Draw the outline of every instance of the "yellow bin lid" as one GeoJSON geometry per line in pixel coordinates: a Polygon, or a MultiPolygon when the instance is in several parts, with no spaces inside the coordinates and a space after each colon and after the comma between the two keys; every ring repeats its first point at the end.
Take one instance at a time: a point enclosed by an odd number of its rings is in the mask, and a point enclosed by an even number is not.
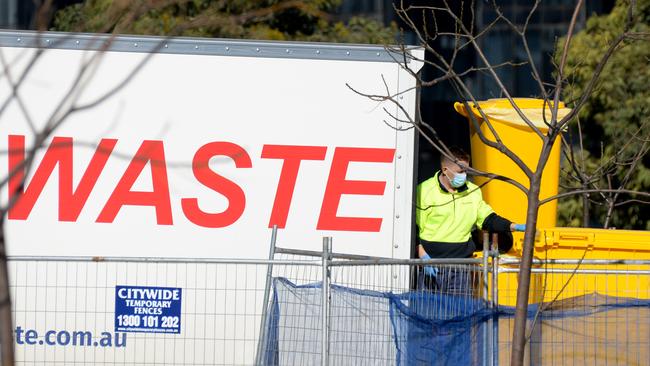
{"type": "MultiPolygon", "coordinates": [[[[492,121],[497,121],[521,128],[529,129],[529,127],[513,107],[507,98],[496,98],[483,101],[479,101],[478,104],[485,115],[492,121]]],[[[544,100],[532,98],[512,98],[515,103],[529,120],[538,128],[543,131],[548,130],[548,127],[544,121],[543,108],[546,113],[546,121],[550,120],[552,111],[549,103],[544,107],[544,100]]],[[[558,120],[563,118],[572,110],[565,107],[564,103],[560,102],[558,110],[558,120]]],[[[463,116],[468,117],[464,104],[457,101],[454,105],[455,110],[463,116]]],[[[482,118],[476,106],[469,102],[472,111],[475,116],[482,118]]]]}

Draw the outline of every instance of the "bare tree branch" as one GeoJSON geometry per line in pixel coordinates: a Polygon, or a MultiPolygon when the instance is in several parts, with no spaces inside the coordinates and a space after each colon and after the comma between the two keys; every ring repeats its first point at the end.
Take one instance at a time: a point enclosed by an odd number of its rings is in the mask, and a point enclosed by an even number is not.
{"type": "Polygon", "coordinates": [[[559,194],[551,196],[540,201],[540,206],[547,203],[557,199],[574,195],[578,194],[589,193],[601,193],[599,192],[609,193],[607,192],[616,193],[634,195],[638,195],[646,197],[650,197],[650,193],[646,192],[637,191],[624,189],[578,189],[567,192],[559,193],[559,194]]]}

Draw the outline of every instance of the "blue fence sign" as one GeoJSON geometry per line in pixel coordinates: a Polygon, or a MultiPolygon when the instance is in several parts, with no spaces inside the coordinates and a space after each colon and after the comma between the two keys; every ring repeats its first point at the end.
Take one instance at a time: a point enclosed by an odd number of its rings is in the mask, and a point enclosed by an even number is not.
{"type": "Polygon", "coordinates": [[[115,331],[128,332],[169,333],[180,333],[181,319],[181,304],[182,292],[181,288],[161,287],[115,286],[115,331]]]}

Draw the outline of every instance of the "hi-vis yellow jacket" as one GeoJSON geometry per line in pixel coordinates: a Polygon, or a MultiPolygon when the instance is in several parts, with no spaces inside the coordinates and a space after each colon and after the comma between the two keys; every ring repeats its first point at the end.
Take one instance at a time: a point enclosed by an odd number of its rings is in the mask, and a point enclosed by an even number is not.
{"type": "Polygon", "coordinates": [[[475,226],[481,229],[485,219],[495,211],[483,200],[480,188],[476,185],[468,181],[466,187],[462,187],[457,193],[450,193],[439,183],[439,171],[431,178],[418,185],[416,201],[416,220],[419,230],[419,237],[424,240],[435,242],[462,243],[467,242],[470,238],[471,232],[475,226]]]}

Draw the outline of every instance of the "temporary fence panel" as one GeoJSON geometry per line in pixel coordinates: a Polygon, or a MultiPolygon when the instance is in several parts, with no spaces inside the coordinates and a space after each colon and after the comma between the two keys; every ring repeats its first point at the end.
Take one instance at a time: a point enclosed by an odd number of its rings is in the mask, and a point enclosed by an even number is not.
{"type": "MultiPolygon", "coordinates": [[[[392,322],[388,316],[389,302],[386,297],[367,291],[353,290],[333,285],[330,290],[328,317],[328,336],[329,364],[336,365],[380,364],[394,364],[395,357],[394,339],[389,331],[392,322]],[[381,310],[381,314],[376,313],[381,310]]],[[[321,355],[322,329],[320,325],[322,288],[320,283],[316,284],[297,286],[285,279],[276,279],[274,283],[274,296],[267,324],[269,328],[263,351],[266,365],[298,365],[321,364],[321,355]]]]}
{"type": "MultiPolygon", "coordinates": [[[[650,365],[650,302],[646,300],[615,298],[593,294],[570,299],[561,300],[555,307],[546,309],[539,317],[533,329],[529,328],[530,338],[526,355],[530,365],[650,365]]],[[[514,323],[512,316],[512,308],[508,308],[508,315],[499,315],[499,348],[500,364],[508,364],[510,359],[511,340],[514,323]]],[[[531,326],[536,307],[532,307],[529,321],[531,326]]]]}
{"type": "MultiPolygon", "coordinates": [[[[478,301],[483,303],[484,288],[482,279],[487,268],[479,266],[482,260],[473,259],[441,260],[436,265],[421,267],[418,260],[394,260],[345,254],[328,253],[327,257],[332,258],[327,270],[330,287],[327,312],[328,355],[330,364],[409,364],[409,357],[424,357],[430,359],[431,354],[415,356],[418,347],[417,337],[426,342],[428,338],[410,330],[408,318],[402,318],[395,314],[405,311],[404,305],[411,311],[418,311],[420,319],[454,319],[468,312],[466,304],[478,301]],[[417,296],[423,285],[427,287],[426,294],[438,293],[438,296],[417,296]],[[452,298],[441,297],[440,294],[454,294],[452,298]],[[437,278],[430,276],[435,271],[437,278]]],[[[269,308],[266,334],[262,358],[273,365],[312,364],[323,362],[318,343],[323,340],[322,328],[318,328],[320,312],[314,310],[322,300],[322,284],[318,273],[308,268],[292,268],[282,276],[279,271],[274,271],[274,292],[269,308]]],[[[295,250],[277,247],[274,253],[276,260],[303,260],[321,257],[324,253],[295,250]]],[[[470,333],[462,332],[453,337],[458,342],[458,336],[488,338],[484,330],[473,329],[470,333]]],[[[444,338],[435,341],[448,347],[451,337],[444,338]]],[[[482,342],[481,352],[487,353],[486,343],[482,342]]],[[[473,352],[473,359],[483,358],[473,352]]],[[[467,354],[463,351],[463,359],[467,360],[467,354]]]]}
{"type": "MultiPolygon", "coordinates": [[[[492,316],[485,301],[475,297],[473,293],[453,295],[431,289],[424,291],[404,289],[404,292],[361,290],[346,286],[331,285],[328,313],[328,335],[329,365],[349,365],[476,364],[487,359],[486,355],[490,352],[486,343],[491,339],[487,332],[489,324],[485,320],[492,316]]],[[[297,285],[286,279],[275,279],[274,291],[264,344],[264,359],[271,365],[317,364],[321,362],[320,344],[322,335],[319,326],[321,284],[297,285]]],[[[460,266],[454,266],[454,272],[468,270],[460,266]]]]}
{"type": "MultiPolygon", "coordinates": [[[[263,279],[269,264],[190,260],[160,261],[113,261],[28,259],[10,260],[11,293],[14,304],[17,363],[22,365],[83,364],[141,365],[254,365],[259,339],[260,323],[262,319],[265,284],[263,279]],[[140,291],[162,295],[156,300],[144,300],[136,298],[140,291]]],[[[305,267],[307,264],[275,261],[273,266],[280,272],[289,267],[305,267]]]]}
{"type": "MultiPolygon", "coordinates": [[[[646,285],[650,277],[650,261],[616,265],[614,261],[598,264],[586,259],[584,264],[577,269],[577,265],[541,265],[533,275],[539,279],[531,289],[531,299],[545,299],[545,301],[531,304],[529,308],[529,341],[527,354],[531,365],[650,365],[650,297],[650,288],[646,285]],[[606,294],[619,294],[614,296],[606,294]]],[[[504,313],[499,315],[499,352],[501,364],[508,364],[514,323],[510,316],[515,308],[502,306],[498,308],[504,313]]],[[[508,288],[505,296],[515,296],[516,288],[508,288]]],[[[510,275],[517,276],[517,269],[507,268],[510,275]]],[[[505,294],[500,286],[500,296],[505,294]]]]}

